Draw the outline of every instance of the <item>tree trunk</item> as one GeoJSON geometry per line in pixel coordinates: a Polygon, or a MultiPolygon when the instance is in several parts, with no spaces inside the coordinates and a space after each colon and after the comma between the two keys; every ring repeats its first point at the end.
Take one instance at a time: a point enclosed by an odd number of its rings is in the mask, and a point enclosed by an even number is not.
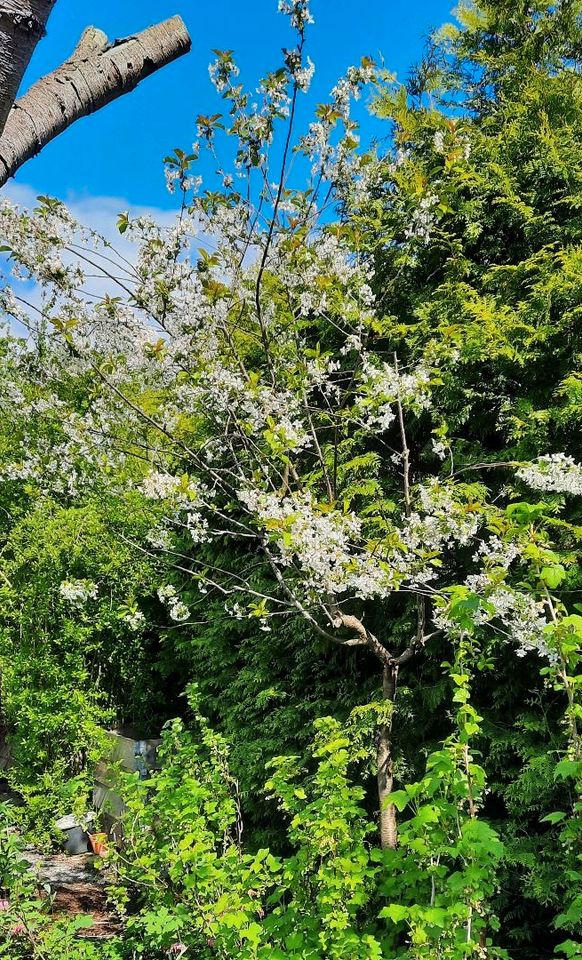
{"type": "MultiPolygon", "coordinates": [[[[389,803],[389,797],[392,792],[394,779],[392,745],[392,716],[389,721],[379,727],[378,736],[378,748],[377,752],[378,770],[377,778],[380,809],[380,836],[382,849],[394,849],[397,845],[397,828],[396,809],[393,804],[389,803]]],[[[392,664],[384,664],[383,671],[383,697],[393,705],[395,701],[398,667],[392,664]]]]}
{"type": "Polygon", "coordinates": [[[47,21],[54,4],[54,0],[0,0],[0,134],[2,133],[22,80],[38,41],[44,36],[47,21]]]}
{"type": "Polygon", "coordinates": [[[35,84],[13,107],[0,138],[0,186],[6,182],[26,160],[37,154],[47,144],[77,120],[99,109],[136,87],[140,81],[188,51],[191,45],[190,37],[180,17],[174,17],[131,37],[108,44],[105,34],[93,28],[86,30],[70,60],[35,84]]]}

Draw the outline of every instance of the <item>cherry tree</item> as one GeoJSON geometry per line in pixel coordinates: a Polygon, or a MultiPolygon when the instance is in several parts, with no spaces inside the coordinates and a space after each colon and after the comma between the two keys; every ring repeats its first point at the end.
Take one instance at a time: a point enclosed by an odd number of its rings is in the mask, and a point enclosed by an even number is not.
{"type": "MultiPolygon", "coordinates": [[[[393,849],[397,842],[392,735],[400,671],[411,668],[438,634],[454,639],[490,631],[513,645],[518,656],[534,651],[566,676],[562,655],[551,639],[562,615],[551,594],[559,566],[548,535],[523,522],[518,509],[509,509],[513,491],[525,489],[580,493],[582,466],[563,456],[542,457],[532,463],[495,464],[508,472],[505,500],[456,465],[454,443],[447,435],[439,401],[445,380],[455,370],[458,354],[453,350],[428,350],[403,362],[385,335],[383,312],[373,291],[376,250],[363,242],[357,218],[370,213],[398,158],[360,151],[357,126],[352,116],[352,102],[382,77],[366,58],[338,82],[303,136],[295,132],[298,97],[309,88],[313,66],[305,52],[305,31],[312,18],[305,0],[282,0],[297,38],[281,66],[262,81],[256,100],[239,83],[231,51],[219,52],[210,73],[228,114],[197,118],[198,142],[166,159],[168,187],[182,197],[177,222],[165,229],[146,217],[120,216],[119,230],[136,243],[136,259],[124,259],[104,241],[76,223],[61,203],[45,199],[33,213],[4,203],[0,210],[0,233],[9,252],[15,277],[2,293],[2,306],[7,315],[25,325],[29,337],[10,347],[14,358],[7,370],[13,400],[6,406],[22,445],[21,458],[2,468],[2,478],[36,483],[65,497],[78,497],[86,486],[131,484],[160,516],[148,539],[153,553],[165,554],[188,583],[197,582],[202,602],[209,592],[220,597],[231,616],[255,620],[266,633],[285,617],[302,617],[319,637],[345,648],[361,648],[377,661],[382,696],[373,707],[377,715],[378,811],[382,846],[393,849]],[[216,158],[219,183],[202,192],[194,167],[200,149],[208,148],[216,158]],[[72,403],[65,384],[74,375],[89,376],[94,383],[91,404],[79,407],[72,403]],[[226,542],[237,544],[249,559],[226,568],[217,561],[212,545],[226,542]],[[220,161],[219,144],[226,123],[237,144],[233,168],[220,161]],[[35,383],[22,389],[11,372],[30,363],[34,351],[35,383]],[[409,635],[405,640],[391,628],[395,610],[408,613],[409,635]],[[33,302],[17,279],[35,279],[42,287],[42,303],[33,302]],[[425,437],[422,462],[412,462],[410,435],[425,437]],[[47,416],[51,428],[33,435],[26,425],[32,418],[47,416]],[[111,285],[106,295],[90,293],[95,271],[111,285]],[[257,589],[253,569],[268,571],[270,590],[257,589]],[[275,130],[284,126],[282,149],[274,150],[275,130]],[[307,183],[294,186],[299,167],[307,183]]],[[[435,205],[429,188],[409,218],[406,242],[417,251],[430,240],[435,205]]],[[[170,617],[187,629],[191,608],[172,585],[160,586],[170,617]]],[[[470,781],[472,758],[467,748],[460,759],[470,781]]]]}

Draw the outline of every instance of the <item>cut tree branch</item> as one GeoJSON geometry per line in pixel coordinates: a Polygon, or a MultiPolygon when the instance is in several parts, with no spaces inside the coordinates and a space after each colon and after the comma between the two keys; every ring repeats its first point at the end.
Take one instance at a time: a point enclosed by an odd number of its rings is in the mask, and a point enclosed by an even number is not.
{"type": "Polygon", "coordinates": [[[38,81],[12,108],[0,139],[0,187],[13,175],[23,163],[38,153],[51,141],[79,119],[100,109],[119,97],[133,90],[142,80],[189,51],[192,42],[181,17],[175,16],[134,36],[110,43],[102,32],[91,27],[86,30],[71,58],[55,71],[38,81]]]}

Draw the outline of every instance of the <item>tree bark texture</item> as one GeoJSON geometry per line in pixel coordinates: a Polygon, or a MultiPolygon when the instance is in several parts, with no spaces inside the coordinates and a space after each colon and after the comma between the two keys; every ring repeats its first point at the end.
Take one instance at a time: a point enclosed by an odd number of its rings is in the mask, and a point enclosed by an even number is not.
{"type": "MultiPolygon", "coordinates": [[[[380,810],[380,840],[382,849],[394,849],[397,845],[398,836],[396,810],[395,806],[389,802],[389,797],[393,790],[394,774],[392,743],[392,716],[389,721],[379,727],[377,755],[378,769],[377,779],[380,810]]],[[[393,704],[395,700],[396,692],[398,667],[393,664],[385,664],[383,668],[383,698],[393,704]]]]}
{"type": "Polygon", "coordinates": [[[0,135],[3,130],[19,89],[23,77],[38,42],[44,35],[47,21],[54,4],[54,0],[0,0],[0,135]]]}
{"type": "MultiPolygon", "coordinates": [[[[192,42],[181,18],[176,16],[131,37],[110,43],[102,32],[92,28],[86,30],[71,58],[54,72],[41,79],[13,105],[0,140],[0,187],[8,180],[24,162],[41,151],[43,147],[79,119],[100,109],[115,99],[133,90],[143,79],[189,51],[192,42]]],[[[8,0],[0,0],[0,6],[8,0]]]]}

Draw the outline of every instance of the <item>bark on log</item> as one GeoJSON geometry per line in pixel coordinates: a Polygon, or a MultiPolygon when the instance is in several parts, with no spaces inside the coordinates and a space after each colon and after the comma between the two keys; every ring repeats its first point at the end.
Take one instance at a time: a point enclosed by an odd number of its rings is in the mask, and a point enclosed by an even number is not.
{"type": "Polygon", "coordinates": [[[46,24],[54,4],[54,0],[0,0],[0,135],[3,130],[19,89],[23,77],[38,41],[44,36],[46,24]]]}
{"type": "Polygon", "coordinates": [[[71,58],[54,72],[41,79],[21,98],[14,104],[0,139],[0,187],[13,175],[18,168],[77,120],[100,109],[115,99],[133,90],[143,79],[189,51],[192,42],[181,18],[176,16],[137,35],[109,44],[104,33],[93,28],[86,30],[71,58]]]}

